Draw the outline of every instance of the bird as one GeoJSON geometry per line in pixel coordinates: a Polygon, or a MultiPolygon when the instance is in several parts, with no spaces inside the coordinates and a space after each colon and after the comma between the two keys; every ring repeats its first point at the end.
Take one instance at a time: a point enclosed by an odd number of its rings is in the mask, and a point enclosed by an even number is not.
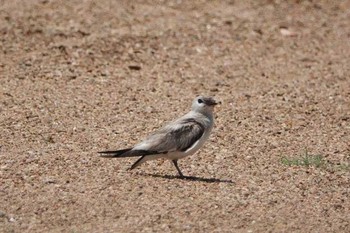
{"type": "Polygon", "coordinates": [[[212,130],[214,123],[214,107],[221,102],[217,102],[213,97],[197,96],[192,102],[191,110],[186,114],[179,118],[173,121],[151,134],[139,143],[132,147],[125,149],[106,151],[100,151],[101,157],[110,158],[140,157],[130,168],[130,170],[134,169],[147,161],[162,158],[171,160],[177,171],[180,178],[185,178],[178,165],[178,160],[184,158],[197,152],[203,145],[208,138],[212,130]]]}

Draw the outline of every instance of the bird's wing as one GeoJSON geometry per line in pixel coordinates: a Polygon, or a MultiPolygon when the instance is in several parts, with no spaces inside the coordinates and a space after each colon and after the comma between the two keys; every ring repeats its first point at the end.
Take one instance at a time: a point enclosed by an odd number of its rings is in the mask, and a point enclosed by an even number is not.
{"type": "Polygon", "coordinates": [[[144,141],[134,147],[134,149],[141,149],[145,150],[156,151],[160,153],[165,153],[173,151],[185,151],[189,148],[201,138],[205,130],[205,126],[201,123],[197,121],[193,118],[186,118],[175,122],[152,134],[144,141]]]}

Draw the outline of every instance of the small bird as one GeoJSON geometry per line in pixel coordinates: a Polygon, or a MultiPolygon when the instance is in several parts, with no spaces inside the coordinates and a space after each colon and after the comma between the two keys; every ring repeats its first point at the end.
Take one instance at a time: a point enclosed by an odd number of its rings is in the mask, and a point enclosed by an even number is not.
{"type": "Polygon", "coordinates": [[[180,177],[183,178],[184,176],[178,165],[178,159],[180,159],[193,154],[199,150],[210,135],[214,122],[213,112],[214,106],[218,104],[212,97],[207,97],[199,96],[194,99],[192,103],[192,109],[188,113],[148,136],[145,140],[137,144],[131,148],[119,150],[98,152],[102,157],[111,158],[140,157],[131,167],[130,170],[134,169],[146,161],[162,158],[171,160],[174,165],[175,166],[180,177]]]}

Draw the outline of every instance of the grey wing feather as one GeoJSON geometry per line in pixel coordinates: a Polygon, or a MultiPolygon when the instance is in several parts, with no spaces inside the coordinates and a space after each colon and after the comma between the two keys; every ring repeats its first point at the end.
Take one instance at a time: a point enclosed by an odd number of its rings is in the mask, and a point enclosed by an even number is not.
{"type": "Polygon", "coordinates": [[[169,151],[185,151],[188,149],[201,138],[204,133],[205,129],[204,125],[192,118],[187,118],[175,123],[181,126],[176,125],[172,125],[164,128],[156,132],[148,137],[144,142],[150,144],[148,150],[156,151],[165,153],[169,151]]]}

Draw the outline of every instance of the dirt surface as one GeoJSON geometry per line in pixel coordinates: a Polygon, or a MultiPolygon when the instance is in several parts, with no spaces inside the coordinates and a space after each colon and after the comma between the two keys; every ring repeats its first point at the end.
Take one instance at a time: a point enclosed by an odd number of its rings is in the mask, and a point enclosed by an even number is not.
{"type": "Polygon", "coordinates": [[[350,227],[350,1],[156,1],[100,1],[0,0],[0,232],[276,232],[350,232],[350,227]],[[192,178],[178,180],[176,169],[167,161],[151,161],[132,171],[126,171],[136,159],[100,159],[96,151],[129,147],[157,128],[188,111],[193,98],[200,94],[210,95],[224,102],[216,111],[216,124],[210,139],[197,154],[179,161],[182,172],[192,178]],[[318,155],[319,160],[308,165],[296,162],[306,157],[306,152],[313,158],[318,155]]]}

